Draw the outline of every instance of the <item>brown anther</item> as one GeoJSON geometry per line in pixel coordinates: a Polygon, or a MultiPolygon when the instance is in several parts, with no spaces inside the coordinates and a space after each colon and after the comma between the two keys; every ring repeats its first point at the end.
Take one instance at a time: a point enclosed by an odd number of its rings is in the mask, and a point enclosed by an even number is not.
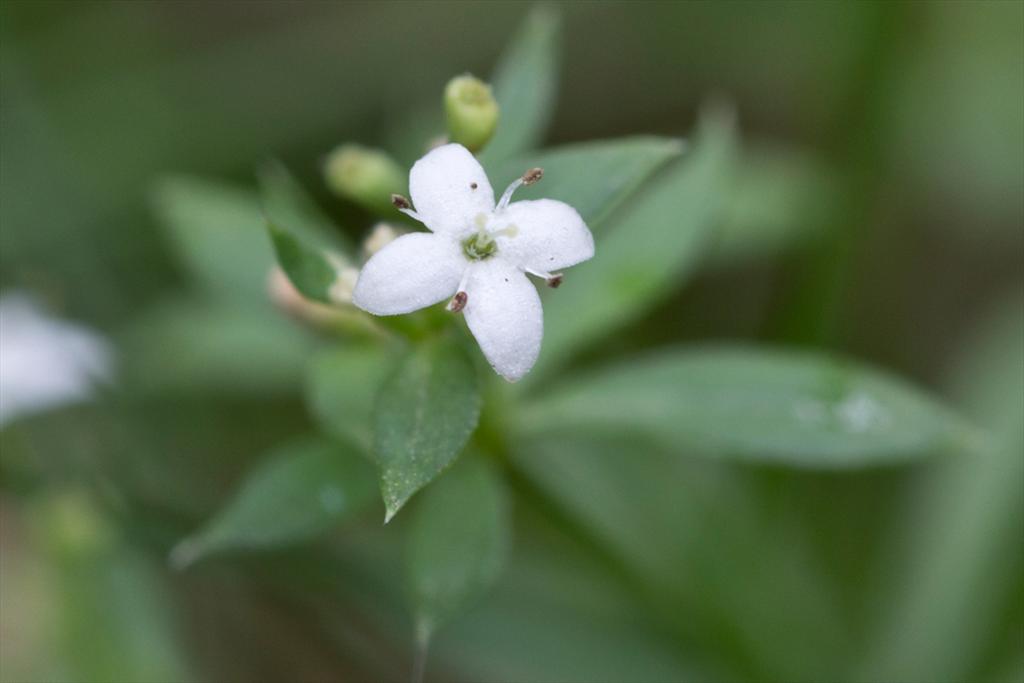
{"type": "Polygon", "coordinates": [[[554,289],[559,287],[562,283],[564,277],[562,273],[555,273],[545,282],[549,287],[554,289]]]}
{"type": "Polygon", "coordinates": [[[543,176],[543,168],[535,167],[525,172],[522,177],[523,184],[528,186],[538,182],[543,176]]]}
{"type": "Polygon", "coordinates": [[[396,208],[401,209],[411,209],[411,204],[409,200],[403,196],[398,194],[391,194],[391,202],[396,208]]]}
{"type": "Polygon", "coordinates": [[[468,298],[467,293],[463,291],[458,291],[449,303],[447,307],[450,312],[456,313],[460,312],[465,308],[468,298]]]}

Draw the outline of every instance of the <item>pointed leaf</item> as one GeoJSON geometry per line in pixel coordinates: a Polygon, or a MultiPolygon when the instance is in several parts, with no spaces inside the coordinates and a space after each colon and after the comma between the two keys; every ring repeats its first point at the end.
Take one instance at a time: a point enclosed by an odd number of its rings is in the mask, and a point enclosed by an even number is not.
{"type": "Polygon", "coordinates": [[[560,39],[560,17],[552,7],[540,5],[531,10],[516,36],[506,49],[492,76],[493,92],[500,108],[500,121],[494,137],[484,150],[482,157],[485,161],[500,160],[535,147],[542,139],[554,108],[558,77],[558,51],[560,39]]]}
{"type": "Polygon", "coordinates": [[[373,468],[348,447],[319,437],[307,437],[290,442],[277,449],[248,475],[232,499],[201,531],[178,544],[172,553],[171,560],[175,566],[184,567],[209,554],[232,550],[260,550],[284,546],[313,538],[327,531],[373,499],[373,468]]]}
{"type": "Polygon", "coordinates": [[[632,137],[623,139],[577,144],[530,153],[488,167],[490,181],[498,191],[534,166],[544,169],[544,178],[534,185],[519,189],[514,196],[515,200],[546,198],[561,200],[573,206],[592,229],[617,205],[640,186],[655,170],[683,151],[682,141],[669,138],[647,137],[632,137]]]}
{"type": "Polygon", "coordinates": [[[335,266],[330,262],[325,252],[311,247],[290,232],[272,223],[268,223],[268,229],[275,252],[278,263],[294,287],[307,298],[324,303],[331,303],[330,291],[338,276],[335,266]]]}
{"type": "Polygon", "coordinates": [[[378,344],[370,345],[349,345],[326,350],[316,355],[309,364],[306,383],[306,401],[310,411],[325,432],[356,441],[369,451],[373,439],[372,419],[374,403],[384,382],[392,373],[396,364],[396,354],[378,344]]]}
{"type": "Polygon", "coordinates": [[[263,396],[296,390],[307,358],[314,346],[312,337],[280,315],[233,306],[180,298],[157,304],[136,318],[119,336],[123,362],[123,376],[135,390],[153,394],[199,393],[212,392],[263,396]]]}
{"type": "Polygon", "coordinates": [[[454,461],[464,447],[477,424],[481,402],[475,371],[464,349],[450,338],[421,343],[403,361],[396,372],[385,384],[375,407],[374,422],[374,453],[381,470],[381,490],[387,510],[386,521],[392,517],[416,491],[431,481],[454,461]]]}
{"type": "Polygon", "coordinates": [[[499,478],[491,465],[477,455],[465,458],[428,491],[415,511],[409,542],[408,572],[418,633],[428,635],[473,600],[490,588],[499,575],[507,557],[511,533],[506,493],[499,478]]]}
{"type": "Polygon", "coordinates": [[[695,266],[710,242],[709,238],[720,217],[727,191],[736,143],[734,119],[730,111],[714,110],[704,117],[691,150],[610,217],[606,229],[597,234],[595,258],[570,270],[562,287],[547,296],[544,303],[547,325],[540,363],[527,378],[534,382],[562,362],[576,349],[640,316],[677,286],[695,266]]]}
{"type": "Polygon", "coordinates": [[[666,443],[699,448],[703,454],[742,458],[807,467],[853,467],[894,462],[928,454],[950,447],[970,435],[964,426],[945,409],[899,380],[862,366],[813,353],[733,348],[674,350],[593,373],[549,391],[525,409],[520,426],[529,433],[568,432],[573,430],[635,432],[666,443]]]}
{"type": "Polygon", "coordinates": [[[334,250],[340,253],[350,253],[351,247],[345,236],[326,215],[316,202],[301,185],[281,163],[273,161],[261,167],[258,176],[263,209],[269,221],[285,228],[299,239],[317,248],[334,250]]]}

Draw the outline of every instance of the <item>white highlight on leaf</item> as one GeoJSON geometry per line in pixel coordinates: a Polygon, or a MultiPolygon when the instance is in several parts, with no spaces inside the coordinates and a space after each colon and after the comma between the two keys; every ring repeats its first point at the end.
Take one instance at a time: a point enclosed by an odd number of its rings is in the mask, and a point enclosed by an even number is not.
{"type": "Polygon", "coordinates": [[[510,202],[513,191],[524,183],[521,177],[512,182],[496,206],[492,187],[482,167],[468,150],[457,144],[447,144],[430,151],[414,165],[410,173],[410,192],[415,211],[409,212],[433,232],[402,235],[373,255],[361,270],[352,295],[353,304],[375,315],[397,315],[450,299],[461,290],[468,296],[463,315],[491,366],[508,381],[517,381],[533,367],[539,353],[543,329],[542,309],[536,290],[526,277],[526,272],[551,276],[553,272],[590,259],[594,253],[593,237],[583,220],[570,205],[550,199],[510,202]]]}

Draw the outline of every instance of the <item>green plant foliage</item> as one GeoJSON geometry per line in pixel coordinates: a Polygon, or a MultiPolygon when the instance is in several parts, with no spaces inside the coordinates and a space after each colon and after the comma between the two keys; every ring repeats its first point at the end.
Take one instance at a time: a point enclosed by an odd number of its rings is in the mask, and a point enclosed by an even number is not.
{"type": "Polygon", "coordinates": [[[673,290],[697,263],[721,214],[731,175],[737,141],[733,114],[717,109],[704,116],[691,150],[654,179],[609,219],[607,227],[598,234],[595,259],[573,268],[568,274],[565,284],[545,299],[545,316],[554,323],[548,326],[540,362],[528,378],[535,381],[567,358],[574,351],[610,331],[638,317],[673,290]]]}
{"type": "Polygon", "coordinates": [[[500,119],[497,133],[485,149],[482,158],[485,162],[504,159],[533,148],[541,141],[554,108],[558,71],[561,20],[557,12],[547,6],[538,6],[530,12],[519,31],[507,47],[492,76],[492,86],[500,111],[500,119]]]}
{"type": "Polygon", "coordinates": [[[858,674],[861,680],[909,680],[970,679],[977,657],[1006,637],[997,630],[1000,617],[1019,589],[1024,556],[1021,546],[1021,531],[1024,527],[1024,500],[1021,495],[1024,470],[1024,304],[1016,294],[989,314],[967,348],[953,383],[957,397],[989,431],[979,450],[968,457],[934,463],[909,502],[905,519],[914,523],[895,528],[886,570],[899,579],[889,584],[893,590],[877,612],[871,651],[858,674]]]}
{"type": "Polygon", "coordinates": [[[436,477],[458,457],[476,426],[480,414],[481,400],[475,370],[464,349],[450,337],[420,343],[405,358],[381,391],[374,412],[374,455],[380,467],[381,490],[386,507],[386,521],[391,519],[413,494],[436,477]]]}
{"type": "Polygon", "coordinates": [[[258,174],[259,186],[264,212],[268,222],[282,226],[297,237],[320,249],[332,249],[340,253],[351,253],[351,247],[344,235],[325,214],[316,202],[281,162],[271,161],[261,167],[258,174]]]}
{"type": "Polygon", "coordinates": [[[278,263],[296,289],[307,298],[324,303],[331,303],[330,290],[337,277],[336,267],[331,264],[324,252],[311,248],[287,231],[270,222],[268,229],[274,248],[278,263]]]}
{"type": "Polygon", "coordinates": [[[259,394],[290,392],[297,388],[305,362],[315,343],[310,337],[279,314],[198,301],[194,298],[180,298],[153,307],[122,331],[121,338],[124,354],[124,376],[132,388],[149,395],[212,392],[216,393],[259,394]]]}
{"type": "Polygon", "coordinates": [[[180,542],[171,553],[171,563],[180,568],[212,554],[228,551],[270,549],[306,541],[330,530],[341,521],[357,512],[373,498],[373,469],[347,445],[317,437],[306,437],[289,442],[272,451],[265,461],[249,473],[233,497],[220,512],[197,533],[180,542]]]}
{"type": "Polygon", "coordinates": [[[382,385],[395,369],[397,358],[393,351],[379,345],[364,344],[339,346],[319,352],[309,362],[306,374],[305,395],[308,409],[324,432],[352,440],[370,450],[373,437],[372,422],[373,406],[382,385]]]}
{"type": "Polygon", "coordinates": [[[261,227],[264,223],[256,193],[220,183],[189,177],[174,177],[163,180],[156,188],[153,197],[156,212],[164,228],[166,237],[191,279],[212,296],[252,306],[266,301],[266,277],[273,260],[273,254],[261,227]]]}
{"type": "Polygon", "coordinates": [[[531,433],[578,431],[636,431],[667,443],[685,444],[708,454],[809,467],[857,467],[905,460],[960,445],[969,433],[945,409],[901,382],[871,369],[818,354],[735,348],[668,351],[571,381],[546,393],[523,410],[521,428],[531,433]]]}
{"type": "Polygon", "coordinates": [[[525,154],[488,168],[490,180],[499,190],[531,168],[540,166],[544,171],[544,178],[536,184],[518,189],[514,200],[545,198],[561,200],[571,204],[592,228],[616,206],[640,186],[658,168],[682,152],[683,146],[679,140],[653,137],[633,137],[622,139],[578,144],[525,154]]]}
{"type": "Polygon", "coordinates": [[[422,637],[426,637],[490,588],[504,567],[511,540],[510,514],[502,481],[491,465],[478,454],[468,454],[425,493],[415,509],[408,544],[407,571],[418,631],[422,637]]]}

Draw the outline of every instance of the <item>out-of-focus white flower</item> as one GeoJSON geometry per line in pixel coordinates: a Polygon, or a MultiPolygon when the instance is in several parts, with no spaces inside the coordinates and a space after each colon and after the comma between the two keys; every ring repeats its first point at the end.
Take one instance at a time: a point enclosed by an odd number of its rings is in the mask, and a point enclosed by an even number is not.
{"type": "Polygon", "coordinates": [[[0,296],[0,426],[22,416],[90,398],[96,383],[110,381],[113,369],[113,355],[108,342],[96,333],[84,327],[49,316],[27,294],[11,293],[0,296]]]}
{"type": "Polygon", "coordinates": [[[510,203],[513,192],[522,185],[538,181],[542,170],[533,168],[510,185],[495,205],[493,190],[481,165],[465,147],[450,143],[429,152],[414,165],[410,173],[410,192],[415,210],[403,197],[395,197],[396,207],[425,225],[433,232],[408,234],[396,239],[372,257],[362,269],[352,298],[355,305],[378,316],[408,313],[450,298],[449,310],[463,312],[470,329],[492,367],[508,381],[517,381],[532,368],[539,353],[544,328],[540,298],[525,273],[545,279],[550,286],[558,286],[562,276],[557,270],[585,261],[594,255],[593,236],[576,210],[562,202],[546,199],[510,203]]]}

